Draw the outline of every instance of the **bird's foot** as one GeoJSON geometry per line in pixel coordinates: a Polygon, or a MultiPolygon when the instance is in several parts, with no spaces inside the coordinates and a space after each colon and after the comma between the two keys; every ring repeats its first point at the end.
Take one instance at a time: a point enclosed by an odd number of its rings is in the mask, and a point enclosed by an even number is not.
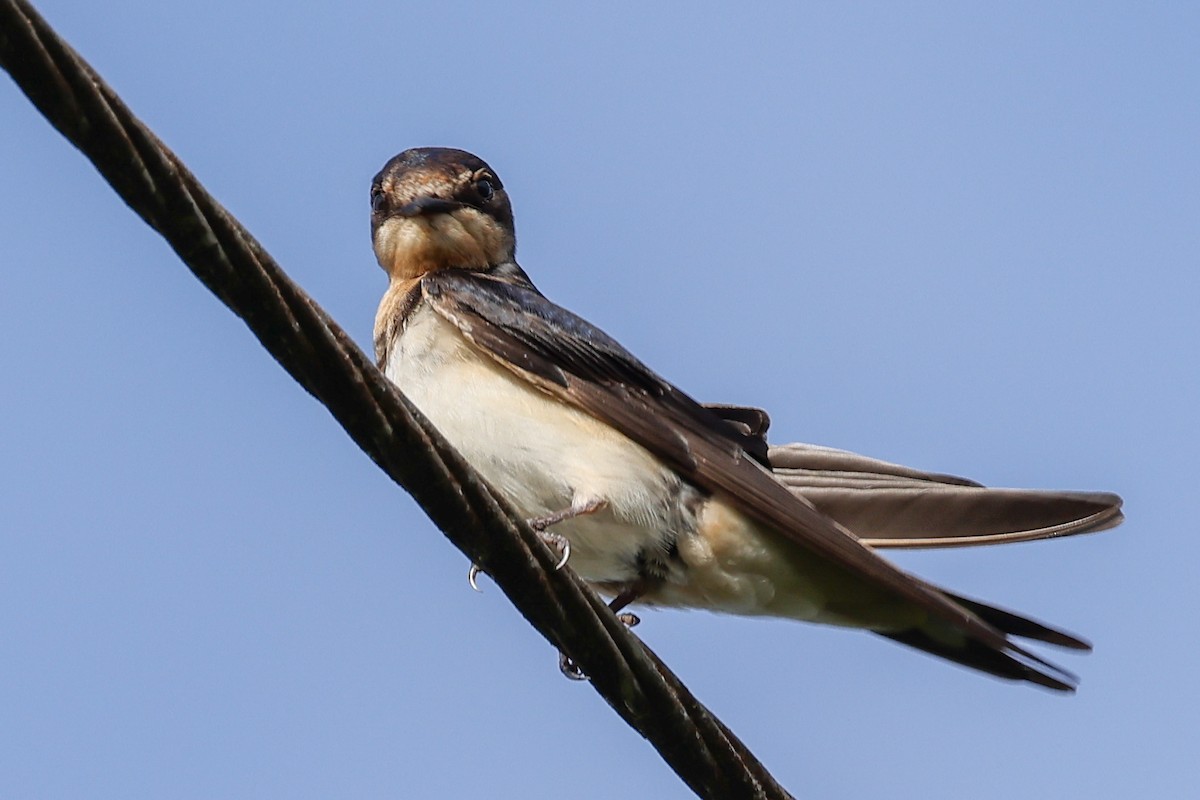
{"type": "Polygon", "coordinates": [[[544,543],[553,549],[560,555],[560,559],[555,568],[560,570],[567,562],[570,555],[570,543],[564,536],[547,530],[551,526],[578,517],[588,515],[603,509],[607,506],[607,501],[602,499],[594,498],[589,500],[575,503],[569,508],[547,515],[532,518],[527,520],[527,524],[537,533],[544,543]]]}
{"type": "Polygon", "coordinates": [[[640,624],[640,619],[637,615],[627,612],[616,614],[617,619],[625,625],[626,627],[631,629],[640,624]]]}
{"type": "MultiPolygon", "coordinates": [[[[571,658],[564,653],[560,652],[559,657],[559,667],[564,676],[572,680],[583,681],[590,679],[571,658]]],[[[617,619],[628,628],[632,628],[640,623],[640,618],[634,614],[625,612],[616,614],[617,619]]]]}
{"type": "Polygon", "coordinates": [[[586,681],[590,679],[567,654],[559,652],[559,666],[560,670],[564,676],[571,680],[580,681],[586,681]]]}
{"type": "MultiPolygon", "coordinates": [[[[527,521],[544,543],[559,555],[559,560],[555,565],[556,570],[561,569],[567,562],[570,556],[571,548],[569,541],[562,535],[554,532],[547,531],[545,527],[577,514],[558,514],[545,517],[531,519],[527,521]]],[[[478,592],[482,591],[477,583],[477,578],[483,571],[479,564],[472,563],[468,575],[468,581],[471,588],[478,592]]]]}
{"type": "Polygon", "coordinates": [[[555,570],[561,569],[567,562],[570,556],[571,550],[570,542],[562,535],[544,530],[534,527],[543,543],[559,554],[559,559],[555,566],[555,570]]]}

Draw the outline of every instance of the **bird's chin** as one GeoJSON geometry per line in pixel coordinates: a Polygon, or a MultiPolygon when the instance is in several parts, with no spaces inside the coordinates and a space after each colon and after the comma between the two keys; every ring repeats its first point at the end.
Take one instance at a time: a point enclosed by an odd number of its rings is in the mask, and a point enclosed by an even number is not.
{"type": "Polygon", "coordinates": [[[373,243],[378,262],[393,280],[410,280],[439,269],[454,267],[466,269],[485,269],[504,260],[512,253],[508,238],[494,221],[472,209],[461,209],[452,213],[412,217],[393,217],[382,222],[375,231],[373,243]]]}

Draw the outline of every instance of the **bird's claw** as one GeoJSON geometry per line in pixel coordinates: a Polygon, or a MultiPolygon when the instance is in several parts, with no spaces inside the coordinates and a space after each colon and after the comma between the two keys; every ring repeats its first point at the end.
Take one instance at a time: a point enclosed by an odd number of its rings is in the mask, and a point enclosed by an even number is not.
{"type": "MultiPolygon", "coordinates": [[[[555,571],[565,566],[570,556],[571,550],[570,542],[562,535],[537,527],[532,520],[530,523],[537,533],[539,537],[546,545],[559,554],[559,560],[555,565],[555,571]]],[[[468,581],[471,588],[477,592],[482,592],[477,583],[477,578],[483,571],[479,564],[472,563],[468,575],[468,581]]]]}
{"type": "Polygon", "coordinates": [[[559,653],[559,667],[564,676],[571,680],[580,681],[586,681],[591,679],[582,671],[574,661],[564,653],[559,653]]]}
{"type": "MultiPolygon", "coordinates": [[[[559,667],[564,676],[574,681],[586,681],[590,679],[574,661],[564,653],[559,652],[559,667]]],[[[632,628],[640,623],[640,618],[634,614],[626,612],[615,615],[617,619],[628,628],[632,628]]]]}
{"type": "Polygon", "coordinates": [[[555,570],[558,570],[565,566],[570,556],[571,550],[570,542],[562,535],[542,529],[535,529],[543,543],[558,553],[560,557],[559,561],[555,565],[555,570]]]}

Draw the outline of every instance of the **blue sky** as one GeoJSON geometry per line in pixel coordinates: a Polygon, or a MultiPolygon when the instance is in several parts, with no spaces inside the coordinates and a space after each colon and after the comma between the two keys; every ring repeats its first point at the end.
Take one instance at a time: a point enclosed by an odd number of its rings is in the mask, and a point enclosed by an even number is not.
{"type": "MultiPolygon", "coordinates": [[[[497,168],[515,203],[521,262],[548,295],[602,326],[663,374],[703,400],[758,404],[773,413],[773,440],[823,443],[999,485],[1111,490],[1126,497],[1127,524],[1094,537],[970,551],[903,554],[901,564],[952,588],[1040,617],[1093,639],[1093,655],[1049,654],[1083,678],[1074,698],[993,680],[861,633],[685,612],[646,613],[638,632],[798,796],[962,798],[1184,796],[1197,784],[1197,536],[1194,507],[1200,306],[1200,13],[1193,4],[766,4],[752,11],[697,4],[570,9],[557,4],[367,3],[336,9],[261,3],[44,2],[38,7],[283,264],[365,347],[384,279],[369,250],[367,193],[370,177],[392,153],[417,144],[466,147],[497,168]]],[[[0,453],[0,795],[7,797],[690,797],[688,790],[588,687],[561,679],[554,654],[485,579],[481,596],[467,589],[465,560],[291,380],[5,79],[0,91],[0,244],[4,266],[0,453]]]]}

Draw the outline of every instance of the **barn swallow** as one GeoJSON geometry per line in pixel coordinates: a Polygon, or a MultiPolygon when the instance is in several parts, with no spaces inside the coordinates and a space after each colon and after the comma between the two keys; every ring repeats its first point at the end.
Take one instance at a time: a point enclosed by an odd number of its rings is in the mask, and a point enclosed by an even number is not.
{"type": "Polygon", "coordinates": [[[416,148],[393,157],[373,179],[370,195],[373,249],[390,282],[375,318],[374,343],[378,365],[478,472],[563,554],[577,573],[619,609],[629,602],[793,619],[861,628],[993,675],[1063,691],[1073,691],[1076,678],[1013,640],[1015,636],[1085,651],[1091,646],[1073,634],[941,589],[892,565],[877,547],[986,543],[1043,538],[1103,529],[1121,522],[1120,499],[1112,494],[990,490],[960,478],[931,474],[841,451],[805,445],[767,448],[767,415],[752,408],[702,405],[652,371],[602,331],[544,297],[516,262],[513,208],[498,174],[475,155],[449,148],[416,148]]]}

